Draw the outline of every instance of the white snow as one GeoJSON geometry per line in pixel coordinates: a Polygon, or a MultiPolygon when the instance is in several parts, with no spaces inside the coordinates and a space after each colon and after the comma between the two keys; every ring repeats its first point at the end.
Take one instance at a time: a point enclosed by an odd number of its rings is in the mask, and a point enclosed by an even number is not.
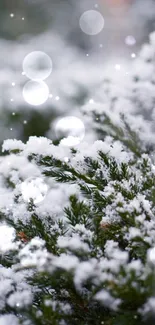
{"type": "Polygon", "coordinates": [[[0,318],[0,325],[18,325],[20,324],[19,320],[15,315],[11,314],[7,314],[5,315],[1,315],[0,318]]]}
{"type": "Polygon", "coordinates": [[[117,310],[119,305],[121,304],[121,300],[119,299],[114,299],[110,294],[110,293],[103,289],[97,293],[94,298],[97,300],[101,301],[102,304],[106,307],[110,307],[110,309],[112,309],[116,311],[117,310]]]}

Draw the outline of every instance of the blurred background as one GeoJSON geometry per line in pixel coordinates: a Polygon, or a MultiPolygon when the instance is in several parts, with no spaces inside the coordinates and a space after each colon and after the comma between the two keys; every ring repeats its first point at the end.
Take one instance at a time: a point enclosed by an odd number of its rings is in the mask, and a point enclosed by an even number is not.
{"type": "Polygon", "coordinates": [[[137,54],[142,44],[148,41],[149,33],[155,29],[155,0],[50,0],[0,0],[0,7],[0,119],[0,144],[4,139],[11,138],[19,139],[26,141],[30,135],[46,136],[54,140],[55,136],[53,127],[55,119],[69,115],[81,116],[81,107],[88,102],[92,103],[94,94],[102,82],[108,65],[114,65],[119,71],[119,64],[124,61],[126,65],[134,58],[133,54],[137,54]],[[49,94],[48,98],[44,104],[37,106],[27,103],[23,97],[23,88],[28,80],[27,76],[23,73],[23,61],[26,56],[33,51],[40,51],[44,52],[51,58],[53,66],[51,73],[45,81],[49,89],[49,94]],[[94,10],[99,12],[104,19],[104,27],[100,32],[95,35],[90,35],[82,31],[80,27],[80,18],[82,14],[89,10],[94,10]]]}

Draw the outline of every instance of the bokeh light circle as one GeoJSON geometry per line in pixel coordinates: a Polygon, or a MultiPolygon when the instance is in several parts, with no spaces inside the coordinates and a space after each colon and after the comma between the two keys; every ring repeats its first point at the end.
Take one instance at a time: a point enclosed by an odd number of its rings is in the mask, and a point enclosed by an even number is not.
{"type": "Polygon", "coordinates": [[[67,146],[71,146],[78,145],[83,139],[85,135],[85,128],[84,124],[79,118],[72,116],[67,116],[65,117],[60,119],[55,125],[55,130],[56,136],[58,139],[62,139],[61,142],[61,144],[67,146]]]}
{"type": "Polygon", "coordinates": [[[48,191],[48,187],[43,178],[39,177],[31,177],[22,182],[21,185],[21,191],[23,199],[26,202],[30,202],[31,198],[33,200],[34,204],[36,204],[42,202],[45,198],[48,191]]]}
{"type": "Polygon", "coordinates": [[[88,10],[83,13],[80,18],[79,23],[81,30],[86,34],[91,35],[95,35],[101,32],[104,26],[104,19],[100,12],[99,12],[95,10],[88,10]]]}
{"type": "Polygon", "coordinates": [[[31,105],[36,106],[42,105],[42,104],[46,102],[46,101],[49,97],[49,89],[45,82],[41,81],[37,81],[31,80],[32,81],[28,81],[24,86],[23,91],[23,97],[26,102],[31,105]]]}
{"type": "Polygon", "coordinates": [[[36,80],[44,80],[51,74],[52,70],[52,61],[50,57],[45,53],[40,51],[35,51],[30,53],[24,58],[23,65],[23,70],[25,74],[29,79],[36,80]]]}
{"type": "Polygon", "coordinates": [[[135,36],[129,35],[125,38],[125,41],[126,45],[130,46],[134,46],[136,43],[136,39],[133,37],[135,36]]]}

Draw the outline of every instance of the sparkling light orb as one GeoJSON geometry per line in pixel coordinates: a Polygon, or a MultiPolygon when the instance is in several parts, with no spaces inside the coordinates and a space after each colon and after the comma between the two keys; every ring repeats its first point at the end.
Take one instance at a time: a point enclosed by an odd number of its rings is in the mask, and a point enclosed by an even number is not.
{"type": "Polygon", "coordinates": [[[29,202],[32,199],[35,205],[36,204],[42,202],[45,198],[48,191],[48,187],[43,178],[39,177],[33,177],[29,178],[23,182],[22,181],[21,187],[21,191],[23,199],[25,202],[29,202]]]}
{"type": "Polygon", "coordinates": [[[128,35],[125,39],[125,41],[126,45],[131,46],[135,45],[136,44],[136,40],[132,35],[128,35]]]}
{"type": "Polygon", "coordinates": [[[121,68],[122,67],[118,64],[116,64],[115,67],[115,69],[119,71],[121,68]]]}
{"type": "Polygon", "coordinates": [[[42,104],[46,102],[46,101],[49,97],[49,89],[45,82],[41,81],[35,81],[31,80],[26,83],[23,89],[23,97],[26,102],[31,105],[36,106],[42,105],[42,104]]]}
{"type": "Polygon", "coordinates": [[[134,53],[132,53],[131,56],[132,58],[136,58],[136,54],[134,53]]]}
{"type": "Polygon", "coordinates": [[[66,163],[69,162],[69,158],[68,157],[64,157],[64,160],[66,163]]]}
{"type": "Polygon", "coordinates": [[[34,80],[44,80],[51,74],[52,70],[52,61],[50,57],[45,53],[40,51],[35,51],[30,53],[24,58],[23,65],[23,70],[28,78],[34,80]]]}
{"type": "Polygon", "coordinates": [[[90,104],[93,104],[94,102],[93,98],[92,100],[91,98],[89,101],[90,104]]]}
{"type": "Polygon", "coordinates": [[[83,13],[80,18],[79,23],[81,29],[85,34],[92,35],[96,35],[101,32],[104,26],[104,19],[100,12],[99,12],[95,10],[88,10],[83,13]]]}
{"type": "Polygon", "coordinates": [[[67,146],[71,146],[78,145],[83,139],[85,135],[85,128],[84,124],[79,118],[72,116],[68,116],[61,119],[56,123],[55,128],[55,132],[58,139],[62,138],[61,143],[61,144],[67,146]]]}

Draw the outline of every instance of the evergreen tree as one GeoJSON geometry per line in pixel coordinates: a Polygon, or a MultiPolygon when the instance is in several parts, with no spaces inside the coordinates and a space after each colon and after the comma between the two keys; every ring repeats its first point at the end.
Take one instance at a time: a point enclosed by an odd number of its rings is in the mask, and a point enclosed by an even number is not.
{"type": "MultiPolygon", "coordinates": [[[[0,216],[1,220],[0,233],[0,257],[1,261],[0,272],[0,325],[12,324],[17,325],[71,325],[75,324],[88,325],[96,324],[115,325],[153,325],[155,321],[155,196],[154,131],[148,116],[148,122],[138,114],[139,104],[142,100],[143,89],[146,84],[150,92],[150,114],[152,114],[154,102],[154,75],[153,64],[155,52],[154,36],[151,35],[151,44],[144,48],[135,64],[137,68],[131,76],[130,82],[121,97],[113,94],[113,85],[110,80],[105,80],[103,86],[106,90],[103,95],[105,99],[88,111],[87,106],[82,109],[92,126],[92,132],[97,133],[99,139],[92,144],[83,141],[77,146],[69,148],[64,146],[61,140],[56,144],[44,137],[30,137],[26,144],[18,140],[6,140],[2,146],[5,153],[0,162],[0,181],[1,185],[0,216]],[[126,108],[134,106],[137,115],[137,131],[135,127],[132,109],[120,115],[120,102],[128,104],[126,108]],[[41,183],[41,192],[36,191],[31,193],[33,180],[36,187],[41,183]],[[105,109],[105,102],[112,106],[113,115],[105,109]],[[138,72],[139,67],[143,67],[142,71],[138,72]],[[143,133],[147,130],[147,138],[143,133]]],[[[143,105],[143,111],[149,107],[147,101],[143,105]]]]}

